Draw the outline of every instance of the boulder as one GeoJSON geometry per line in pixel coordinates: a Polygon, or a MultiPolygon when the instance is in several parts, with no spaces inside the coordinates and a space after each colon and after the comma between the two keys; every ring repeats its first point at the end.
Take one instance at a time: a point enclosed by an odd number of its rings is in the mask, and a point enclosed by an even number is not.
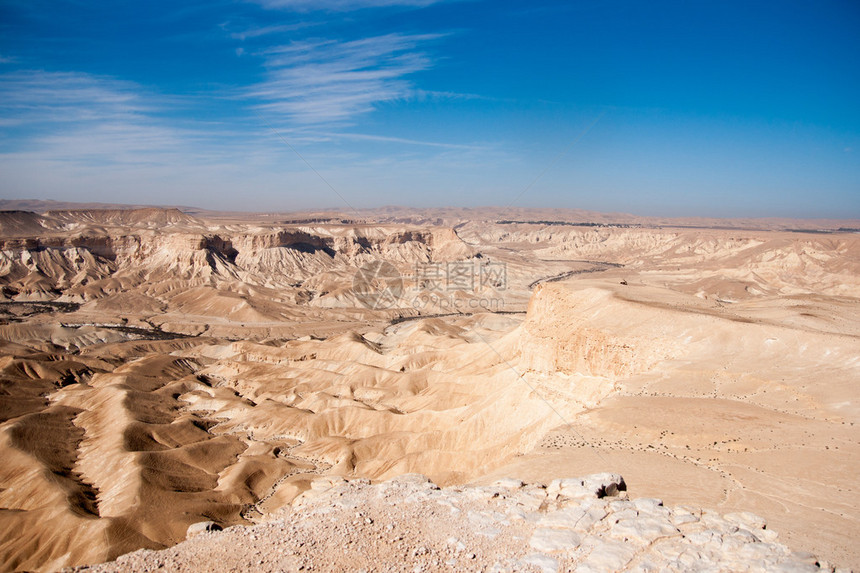
{"type": "Polygon", "coordinates": [[[221,531],[222,527],[217,523],[213,521],[204,521],[192,524],[188,527],[186,535],[187,538],[191,538],[199,534],[209,532],[221,531]]]}

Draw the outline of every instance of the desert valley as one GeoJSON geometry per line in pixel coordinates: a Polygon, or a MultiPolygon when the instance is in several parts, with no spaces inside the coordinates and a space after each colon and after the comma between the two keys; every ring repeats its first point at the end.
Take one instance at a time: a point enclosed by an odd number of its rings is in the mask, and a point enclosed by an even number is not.
{"type": "MultiPolygon", "coordinates": [[[[545,486],[558,479],[609,472],[623,476],[629,498],[659,498],[668,506],[703,507],[721,514],[758,514],[799,559],[812,564],[858,568],[860,441],[860,236],[857,222],[662,220],[559,210],[390,210],[259,215],[156,208],[123,209],[67,208],[48,210],[39,204],[0,213],[0,456],[0,569],[47,571],[108,561],[135,550],[168,548],[185,540],[190,525],[211,521],[222,527],[268,523],[308,495],[321,479],[369,480],[376,485],[406,474],[424,474],[441,488],[488,488],[507,477],[545,486]]],[[[428,568],[470,568],[440,560],[428,568]]],[[[559,561],[573,568],[580,556],[559,561]]]]}

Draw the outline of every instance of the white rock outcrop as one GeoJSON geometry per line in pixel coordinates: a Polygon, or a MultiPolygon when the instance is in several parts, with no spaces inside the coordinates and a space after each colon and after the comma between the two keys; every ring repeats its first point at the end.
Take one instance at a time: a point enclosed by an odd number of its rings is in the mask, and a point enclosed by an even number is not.
{"type": "Polygon", "coordinates": [[[762,518],[747,512],[722,516],[706,510],[665,507],[659,499],[628,499],[624,480],[618,474],[599,474],[582,478],[555,480],[547,486],[503,478],[490,486],[461,486],[440,488],[422,475],[408,474],[373,485],[367,479],[346,480],[322,476],[294,501],[293,506],[272,521],[253,527],[232,527],[222,532],[196,537],[164,551],[140,551],[120,557],[116,562],[92,567],[96,571],[152,571],[160,568],[176,571],[298,571],[323,570],[392,571],[597,572],[616,571],[822,571],[821,565],[809,554],[793,552],[778,542],[762,518]]]}

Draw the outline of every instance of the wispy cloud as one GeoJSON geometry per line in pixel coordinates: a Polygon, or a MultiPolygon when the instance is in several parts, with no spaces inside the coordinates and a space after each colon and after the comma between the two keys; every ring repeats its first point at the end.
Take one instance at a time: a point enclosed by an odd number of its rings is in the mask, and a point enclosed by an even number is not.
{"type": "Polygon", "coordinates": [[[439,3],[446,0],[256,0],[257,3],[268,9],[283,9],[301,11],[352,11],[361,9],[398,6],[413,7],[423,7],[439,3]]]}
{"type": "Polygon", "coordinates": [[[453,100],[466,101],[471,100],[494,101],[515,101],[511,99],[507,100],[470,93],[463,93],[447,91],[436,91],[419,89],[411,90],[410,98],[419,101],[438,101],[453,100]]]}
{"type": "MultiPolygon", "coordinates": [[[[317,22],[300,22],[291,24],[264,26],[249,27],[242,30],[229,32],[233,39],[243,40],[256,38],[268,35],[297,31],[319,25],[317,22]]],[[[227,24],[220,26],[227,31],[229,27],[227,24]]]]}
{"type": "Polygon", "coordinates": [[[354,133],[319,133],[320,136],[336,139],[342,139],[358,141],[364,141],[384,143],[391,143],[448,149],[472,150],[478,148],[478,146],[466,144],[460,144],[412,139],[399,137],[354,133]]]}
{"type": "MultiPolygon", "coordinates": [[[[261,51],[249,40],[246,51],[262,65],[263,81],[249,87],[223,88],[200,94],[170,94],[130,81],[79,72],[15,70],[0,75],[0,196],[38,196],[65,199],[87,197],[92,200],[162,203],[180,202],[213,206],[211,195],[220,196],[223,207],[250,207],[245,201],[236,205],[236,189],[248,190],[248,200],[282,209],[323,204],[340,205],[338,196],[308,194],[307,189],[320,189],[320,181],[267,126],[274,126],[353,204],[389,202],[400,196],[402,184],[418,189],[420,181],[430,181],[441,173],[458,186],[478,164],[486,166],[478,171],[494,173],[512,161],[499,159],[499,151],[493,143],[464,144],[413,137],[398,137],[399,133],[367,133],[355,128],[359,118],[387,101],[410,102],[478,96],[418,90],[411,75],[433,66],[432,45],[442,35],[391,34],[356,40],[308,40],[274,46],[261,51]],[[252,106],[265,121],[247,113],[252,106]],[[382,159],[375,159],[373,150],[383,150],[382,159]]],[[[261,31],[266,44],[278,31],[261,31]]]]}
{"type": "Polygon", "coordinates": [[[167,161],[177,152],[195,148],[212,135],[211,130],[194,127],[182,127],[169,117],[177,105],[185,105],[174,96],[162,98],[149,94],[137,83],[73,72],[50,72],[38,70],[23,70],[0,75],[0,133],[8,144],[5,157],[14,156],[22,160],[38,156],[45,160],[107,166],[149,164],[167,161]]]}
{"type": "Polygon", "coordinates": [[[0,116],[8,122],[74,122],[113,119],[132,116],[147,110],[136,93],[140,88],[136,84],[79,73],[47,72],[36,70],[22,70],[0,75],[0,116]]]}
{"type": "Polygon", "coordinates": [[[282,116],[294,123],[309,124],[343,122],[373,110],[379,103],[408,98],[413,88],[406,76],[432,67],[431,57],[418,47],[441,36],[428,34],[422,35],[389,34],[381,36],[351,41],[305,41],[272,48],[263,52],[268,70],[266,80],[250,89],[247,95],[262,102],[257,108],[274,120],[282,116]]]}
{"type": "Polygon", "coordinates": [[[205,101],[153,93],[136,83],[82,73],[31,70],[0,74],[0,178],[0,196],[39,196],[74,200],[85,196],[95,200],[163,204],[183,202],[213,205],[207,191],[218,188],[222,205],[235,189],[257,184],[269,190],[281,189],[285,172],[295,168],[296,175],[289,174],[290,181],[313,182],[301,168],[290,164],[284,169],[284,151],[271,143],[263,131],[236,121],[202,122],[179,118],[193,103],[205,105],[205,101]]]}

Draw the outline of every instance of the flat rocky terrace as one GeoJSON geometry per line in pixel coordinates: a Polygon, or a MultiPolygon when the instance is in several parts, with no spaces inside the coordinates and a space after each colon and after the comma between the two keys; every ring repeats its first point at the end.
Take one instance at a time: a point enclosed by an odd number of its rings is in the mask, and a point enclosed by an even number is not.
{"type": "Polygon", "coordinates": [[[647,498],[629,499],[622,476],[603,473],[580,478],[554,480],[547,486],[503,478],[490,486],[439,487],[420,474],[407,474],[375,485],[364,479],[317,478],[312,487],[272,520],[252,527],[235,526],[219,532],[213,522],[191,525],[187,541],[163,551],[138,550],[107,564],[77,568],[72,571],[333,571],[487,571],[594,572],[617,571],[834,571],[832,567],[809,554],[794,552],[778,541],[778,533],[767,528],[765,519],[747,512],[722,515],[693,507],[665,507],[660,499],[647,498]]]}

